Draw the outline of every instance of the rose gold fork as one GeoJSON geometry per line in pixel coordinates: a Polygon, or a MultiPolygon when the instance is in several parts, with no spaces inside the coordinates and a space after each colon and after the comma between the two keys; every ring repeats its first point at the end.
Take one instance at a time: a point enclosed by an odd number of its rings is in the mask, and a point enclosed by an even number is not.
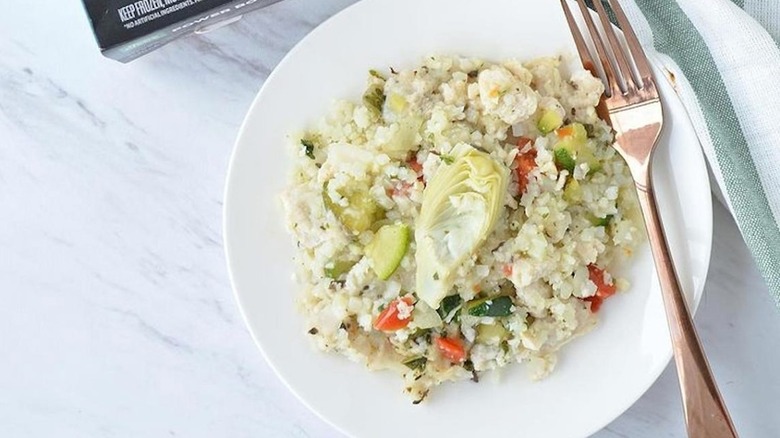
{"type": "MultiPolygon", "coordinates": [[[[662,106],[649,63],[634,32],[617,0],[608,0],[627,42],[628,52],[622,47],[611,25],[601,0],[592,1],[600,19],[607,43],[602,38],[584,1],[576,0],[589,32],[604,74],[605,90],[599,109],[599,115],[612,125],[616,135],[614,147],[626,161],[634,180],[659,278],[669,326],[682,396],[685,418],[689,436],[695,438],[737,437],[737,434],[713,377],[698,337],[675,270],[655,201],[652,180],[652,157],[663,122],[662,106]],[[631,67],[631,59],[640,75],[636,76],[631,67]]],[[[598,77],[596,66],[566,0],[560,1],[584,67],[598,77]]]]}

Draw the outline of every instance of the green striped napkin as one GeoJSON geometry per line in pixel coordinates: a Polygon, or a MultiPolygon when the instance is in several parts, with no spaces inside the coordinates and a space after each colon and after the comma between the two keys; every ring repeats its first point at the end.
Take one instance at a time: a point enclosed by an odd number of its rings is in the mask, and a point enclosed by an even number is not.
{"type": "Polygon", "coordinates": [[[780,307],[780,140],[780,0],[709,0],[705,1],[669,0],[619,0],[648,54],[676,76],[676,88],[697,132],[711,170],[725,203],[731,211],[776,302],[780,307]]]}

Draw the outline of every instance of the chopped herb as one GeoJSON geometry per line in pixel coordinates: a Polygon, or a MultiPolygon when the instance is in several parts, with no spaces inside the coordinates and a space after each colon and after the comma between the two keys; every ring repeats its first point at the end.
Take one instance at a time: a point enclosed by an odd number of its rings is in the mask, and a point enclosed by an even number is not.
{"type": "Polygon", "coordinates": [[[405,360],[403,363],[405,366],[413,370],[420,370],[424,369],[427,363],[427,358],[423,356],[418,356],[420,357],[415,357],[405,360]]]}
{"type": "Polygon", "coordinates": [[[597,226],[601,226],[606,227],[611,221],[613,217],[613,215],[609,214],[611,215],[608,215],[603,218],[599,218],[595,221],[594,225],[597,226]]]}
{"type": "Polygon", "coordinates": [[[450,165],[454,163],[455,159],[454,157],[450,155],[442,154],[440,157],[442,161],[446,164],[450,165]]]}
{"type": "Polygon", "coordinates": [[[576,166],[576,162],[569,151],[563,147],[559,147],[554,150],[554,160],[557,166],[561,169],[568,170],[569,174],[573,174],[574,169],[576,166]]]}
{"type": "Polygon", "coordinates": [[[309,334],[314,335],[318,334],[318,330],[315,326],[308,331],[309,334]]]}
{"type": "Polygon", "coordinates": [[[363,102],[366,106],[366,107],[372,111],[377,115],[382,115],[382,110],[386,97],[383,90],[383,87],[379,85],[375,85],[368,88],[363,96],[363,102]]]}
{"type": "Polygon", "coordinates": [[[594,125],[590,124],[584,124],[584,127],[588,138],[595,138],[595,129],[594,125]]]}
{"type": "Polygon", "coordinates": [[[464,362],[462,366],[467,371],[474,371],[474,369],[473,362],[469,359],[464,362]]]}
{"type": "Polygon", "coordinates": [[[305,153],[305,155],[311,159],[315,159],[314,152],[314,145],[312,141],[305,139],[301,139],[300,143],[304,147],[305,153]]]}
{"type": "Polygon", "coordinates": [[[392,74],[397,74],[398,74],[398,73],[391,65],[390,70],[392,74]]]}
{"type": "Polygon", "coordinates": [[[369,69],[369,74],[374,77],[382,80],[386,80],[386,77],[377,71],[378,70],[371,69],[370,71],[369,69]]]}
{"type": "Polygon", "coordinates": [[[417,339],[424,336],[429,336],[431,331],[431,328],[423,329],[418,328],[418,329],[413,332],[413,333],[409,335],[409,339],[417,339]]]}
{"type": "Polygon", "coordinates": [[[504,354],[508,354],[510,350],[510,345],[509,347],[508,341],[504,340],[500,342],[500,347],[504,354]]]}
{"type": "Polygon", "coordinates": [[[441,302],[440,306],[437,310],[441,318],[447,322],[447,320],[459,307],[462,303],[462,298],[456,294],[445,297],[441,302]]]}
{"type": "Polygon", "coordinates": [[[479,381],[479,376],[476,371],[476,370],[471,369],[472,376],[471,380],[476,383],[480,382],[479,381]]]}
{"type": "Polygon", "coordinates": [[[416,405],[420,403],[425,399],[428,394],[428,392],[427,390],[421,394],[420,397],[412,402],[415,406],[416,405]]]}
{"type": "Polygon", "coordinates": [[[434,273],[432,277],[434,281],[438,281],[439,279],[440,278],[438,273],[434,273]]]}
{"type": "Polygon", "coordinates": [[[481,317],[483,316],[496,317],[507,316],[511,314],[511,309],[513,305],[511,298],[508,296],[498,296],[500,297],[489,298],[485,298],[469,302],[466,306],[466,310],[469,315],[481,317]]]}
{"type": "Polygon", "coordinates": [[[499,291],[504,295],[510,295],[514,294],[516,289],[515,288],[514,284],[512,282],[508,280],[504,280],[500,286],[499,287],[499,291]]]}

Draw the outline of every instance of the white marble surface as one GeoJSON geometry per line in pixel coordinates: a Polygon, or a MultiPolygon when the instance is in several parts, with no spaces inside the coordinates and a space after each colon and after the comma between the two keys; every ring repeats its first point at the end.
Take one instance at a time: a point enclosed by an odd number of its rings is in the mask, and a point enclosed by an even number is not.
{"type": "MultiPolygon", "coordinates": [[[[0,437],[220,437],[340,437],[339,433],[312,414],[283,387],[258,353],[241,321],[230,290],[221,243],[221,213],[224,178],[232,143],[245,111],[266,76],[287,51],[315,25],[354,0],[289,0],[246,17],[242,22],[208,35],[181,40],[127,66],[105,59],[98,55],[78,0],[5,0],[0,20],[0,437]]],[[[697,322],[725,396],[744,437],[780,437],[780,376],[780,319],[728,213],[716,205],[712,266],[697,322]]],[[[596,437],[684,437],[675,372],[670,367],[639,402],[596,437]]]]}

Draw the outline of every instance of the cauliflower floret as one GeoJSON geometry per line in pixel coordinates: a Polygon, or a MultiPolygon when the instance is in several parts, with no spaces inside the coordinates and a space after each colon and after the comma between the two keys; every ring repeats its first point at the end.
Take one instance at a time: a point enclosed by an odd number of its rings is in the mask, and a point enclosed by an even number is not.
{"type": "Polygon", "coordinates": [[[562,81],[559,69],[560,60],[556,58],[548,58],[539,58],[525,64],[525,67],[533,74],[533,83],[535,87],[541,95],[557,97],[561,95],[562,81]]]}
{"type": "Polygon", "coordinates": [[[595,107],[599,102],[600,98],[604,91],[604,86],[600,79],[594,77],[591,73],[586,70],[580,70],[572,74],[570,81],[571,92],[567,93],[565,105],[569,107],[578,109],[590,107],[595,107]]]}
{"type": "Polygon", "coordinates": [[[501,64],[511,72],[524,84],[529,85],[533,79],[532,73],[526,68],[522,64],[519,60],[515,59],[510,59],[501,64]]]}
{"type": "Polygon", "coordinates": [[[535,113],[538,103],[538,96],[530,87],[519,80],[508,69],[498,66],[494,66],[480,72],[478,77],[479,97],[486,114],[495,115],[507,124],[512,125],[527,119],[535,113]]]}

